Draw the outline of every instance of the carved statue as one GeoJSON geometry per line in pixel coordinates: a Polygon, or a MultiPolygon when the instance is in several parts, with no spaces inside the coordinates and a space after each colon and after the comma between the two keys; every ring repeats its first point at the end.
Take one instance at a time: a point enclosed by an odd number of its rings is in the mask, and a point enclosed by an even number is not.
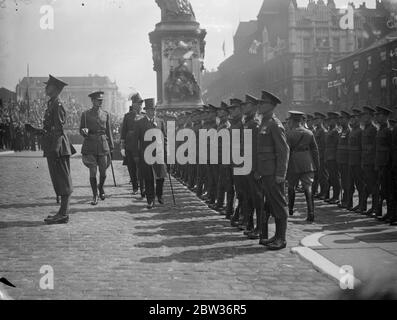
{"type": "Polygon", "coordinates": [[[195,21],[195,15],[191,3],[187,0],[155,0],[157,4],[161,9],[162,21],[195,21]]]}
{"type": "Polygon", "coordinates": [[[175,69],[171,66],[170,74],[165,84],[165,97],[168,103],[176,102],[189,101],[195,101],[200,99],[200,88],[194,76],[190,71],[185,60],[179,59],[179,65],[175,69]]]}

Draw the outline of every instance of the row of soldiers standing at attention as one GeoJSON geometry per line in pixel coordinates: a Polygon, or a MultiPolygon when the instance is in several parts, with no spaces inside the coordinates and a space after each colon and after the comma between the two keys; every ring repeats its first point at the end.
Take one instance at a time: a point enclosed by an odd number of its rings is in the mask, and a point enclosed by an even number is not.
{"type": "Polygon", "coordinates": [[[396,121],[392,118],[393,110],[385,107],[372,108],[365,105],[362,109],[354,108],[350,111],[330,112],[326,115],[318,112],[312,116],[308,115],[308,125],[314,133],[320,151],[320,166],[313,186],[314,192],[314,198],[336,205],[343,209],[363,215],[372,216],[381,221],[396,225],[397,221],[397,194],[397,132],[396,121]],[[353,206],[353,196],[357,189],[359,201],[357,206],[353,206]],[[382,207],[386,200],[387,212],[383,216],[382,207]],[[368,211],[368,200],[371,195],[372,201],[371,207],[368,211]],[[332,197],[329,196],[331,187],[333,192],[332,197]]]}

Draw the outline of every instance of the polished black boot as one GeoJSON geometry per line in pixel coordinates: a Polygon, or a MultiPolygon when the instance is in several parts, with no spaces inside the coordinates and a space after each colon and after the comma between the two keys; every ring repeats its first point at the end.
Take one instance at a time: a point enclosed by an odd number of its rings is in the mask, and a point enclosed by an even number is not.
{"type": "Polygon", "coordinates": [[[232,193],[228,192],[227,195],[226,216],[226,219],[228,219],[230,220],[233,215],[234,199],[234,193],[232,193]]]}
{"type": "Polygon", "coordinates": [[[294,211],[295,195],[295,189],[293,188],[288,188],[288,199],[289,215],[292,216],[294,215],[294,211]]]}
{"type": "Polygon", "coordinates": [[[95,178],[90,178],[90,184],[92,189],[93,195],[93,202],[92,200],[91,205],[96,206],[98,203],[98,194],[97,179],[95,178]]]}
{"type": "Polygon", "coordinates": [[[288,219],[276,219],[276,239],[271,243],[267,245],[268,250],[275,251],[280,250],[286,248],[287,243],[286,240],[287,220],[288,219]]]}
{"type": "Polygon", "coordinates": [[[234,227],[238,227],[240,218],[241,206],[241,202],[240,199],[238,205],[234,211],[234,213],[232,217],[231,218],[231,226],[234,227]]]}
{"type": "Polygon", "coordinates": [[[99,192],[99,196],[102,201],[103,201],[107,198],[106,197],[104,190],[104,185],[106,178],[106,176],[101,176],[100,178],[100,182],[98,186],[99,192]]]}

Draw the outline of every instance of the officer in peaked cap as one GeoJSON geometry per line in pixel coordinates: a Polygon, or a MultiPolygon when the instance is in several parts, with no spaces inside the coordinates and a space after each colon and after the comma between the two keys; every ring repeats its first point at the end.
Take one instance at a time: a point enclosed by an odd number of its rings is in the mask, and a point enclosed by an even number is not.
{"type": "Polygon", "coordinates": [[[25,128],[33,134],[42,136],[42,146],[47,162],[51,179],[56,195],[61,197],[61,205],[57,214],[53,216],[48,216],[45,220],[45,224],[57,224],[68,223],[69,219],[69,210],[70,198],[73,191],[70,169],[70,157],[75,151],[64,131],[64,127],[66,120],[66,112],[59,98],[60,93],[67,84],[61,80],[49,75],[49,79],[45,82],[46,86],[45,89],[46,95],[51,98],[48,102],[43,121],[43,129],[34,128],[27,124],[25,128]]]}
{"type": "Polygon", "coordinates": [[[133,190],[133,195],[137,195],[139,187],[141,196],[143,199],[145,196],[145,192],[144,181],[139,169],[139,163],[135,163],[133,155],[134,142],[136,139],[136,123],[144,116],[141,112],[143,101],[141,96],[138,92],[133,94],[130,98],[131,104],[130,108],[129,113],[125,114],[122,125],[121,134],[121,153],[125,160],[128,169],[133,190]]]}
{"type": "Polygon", "coordinates": [[[300,180],[304,190],[308,212],[307,221],[311,223],[314,222],[314,203],[312,193],[312,185],[314,181],[314,172],[318,171],[319,165],[319,156],[317,144],[315,140],[313,132],[305,128],[304,125],[305,114],[298,111],[289,111],[290,117],[289,121],[291,130],[287,134],[287,139],[290,149],[290,156],[288,170],[288,191],[289,213],[293,216],[293,212],[295,200],[295,190],[300,180]]]}
{"type": "Polygon", "coordinates": [[[378,203],[377,201],[376,215],[380,221],[390,222],[393,215],[392,184],[392,178],[391,174],[392,168],[391,158],[392,148],[392,130],[389,126],[388,120],[393,112],[391,109],[379,105],[376,109],[376,122],[380,125],[376,137],[375,169],[377,173],[378,203]],[[386,200],[387,207],[387,211],[386,215],[382,217],[383,200],[386,200]]]}
{"type": "Polygon", "coordinates": [[[350,210],[357,213],[362,213],[363,209],[363,199],[365,183],[363,178],[363,174],[361,166],[361,160],[362,146],[361,142],[362,138],[362,130],[360,126],[360,122],[361,110],[357,108],[352,108],[352,114],[350,118],[350,123],[351,131],[349,135],[348,142],[348,162],[350,174],[349,177],[349,183],[350,183],[348,199],[353,199],[354,188],[356,188],[358,192],[359,201],[358,205],[350,210]]]}
{"type": "Polygon", "coordinates": [[[286,247],[286,235],[288,214],[285,193],[285,186],[288,162],[290,152],[286,137],[285,130],[281,122],[274,114],[274,109],[281,103],[280,99],[266,91],[262,91],[262,101],[260,101],[258,108],[258,117],[260,120],[258,131],[256,154],[255,179],[260,182],[262,193],[265,197],[275,218],[276,228],[276,233],[274,237],[267,241],[267,229],[268,211],[262,210],[261,223],[261,238],[259,243],[266,246],[270,250],[279,250],[286,247]]]}
{"type": "Polygon", "coordinates": [[[313,120],[314,122],[314,115],[310,114],[307,114],[306,117],[306,123],[309,130],[314,131],[313,120]]]}
{"type": "Polygon", "coordinates": [[[371,215],[376,213],[378,196],[378,190],[376,186],[377,178],[377,173],[375,169],[376,143],[377,128],[373,125],[374,115],[376,111],[374,108],[365,105],[362,109],[360,120],[364,127],[362,134],[362,143],[361,164],[363,171],[365,183],[365,191],[363,197],[363,205],[362,203],[363,214],[371,215]],[[367,200],[370,195],[372,196],[372,207],[367,212],[367,200]]]}
{"type": "Polygon", "coordinates": [[[84,165],[90,170],[90,183],[93,194],[93,198],[92,205],[98,205],[98,189],[100,199],[105,200],[104,186],[106,179],[106,172],[111,163],[111,153],[114,147],[110,119],[110,114],[102,109],[104,97],[104,91],[97,91],[87,95],[91,98],[93,107],[89,110],[82,113],[80,127],[80,133],[84,138],[84,142],[82,148],[82,158],[84,165]],[[99,184],[97,182],[97,173],[98,167],[100,175],[99,184]]]}
{"type": "Polygon", "coordinates": [[[167,175],[166,156],[166,152],[167,148],[166,143],[166,126],[164,121],[156,116],[156,110],[155,99],[152,98],[144,100],[146,115],[136,123],[136,135],[135,144],[133,150],[133,155],[136,163],[141,163],[140,167],[142,168],[142,175],[145,181],[145,187],[147,203],[148,210],[153,208],[156,196],[159,203],[163,205],[163,189],[164,181],[167,175]],[[160,163],[156,163],[150,166],[146,161],[144,155],[146,148],[154,142],[152,141],[145,141],[144,137],[146,132],[152,129],[159,129],[163,133],[164,141],[157,141],[164,149],[155,151],[163,155],[165,159],[160,163]]]}
{"type": "Polygon", "coordinates": [[[341,202],[338,206],[342,208],[346,209],[350,211],[353,209],[353,200],[352,195],[355,189],[351,190],[349,189],[354,188],[350,177],[351,173],[349,169],[349,136],[351,132],[349,125],[351,115],[348,111],[342,110],[340,113],[339,126],[340,124],[341,130],[339,136],[337,148],[337,160],[338,168],[341,179],[342,198],[341,202]]]}
{"type": "Polygon", "coordinates": [[[337,149],[339,138],[339,134],[337,126],[340,115],[338,112],[331,111],[327,113],[327,117],[329,121],[329,126],[325,141],[325,159],[327,168],[329,175],[329,180],[330,186],[333,190],[333,197],[325,199],[325,202],[329,202],[331,204],[339,204],[340,200],[339,200],[341,188],[340,176],[337,163],[337,149]]]}

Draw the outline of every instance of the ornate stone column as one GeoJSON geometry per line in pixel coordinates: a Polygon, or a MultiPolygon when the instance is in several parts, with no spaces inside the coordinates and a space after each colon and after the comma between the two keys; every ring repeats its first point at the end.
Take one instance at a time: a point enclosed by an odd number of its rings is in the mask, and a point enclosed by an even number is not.
{"type": "Polygon", "coordinates": [[[200,24],[196,20],[193,10],[188,0],[156,0],[162,12],[162,21],[156,25],[155,30],[149,34],[150,41],[152,45],[154,68],[157,74],[157,93],[158,109],[162,111],[183,111],[196,109],[203,105],[201,90],[201,84],[202,72],[204,68],[203,64],[205,52],[205,42],[206,30],[200,28],[200,24]]]}

